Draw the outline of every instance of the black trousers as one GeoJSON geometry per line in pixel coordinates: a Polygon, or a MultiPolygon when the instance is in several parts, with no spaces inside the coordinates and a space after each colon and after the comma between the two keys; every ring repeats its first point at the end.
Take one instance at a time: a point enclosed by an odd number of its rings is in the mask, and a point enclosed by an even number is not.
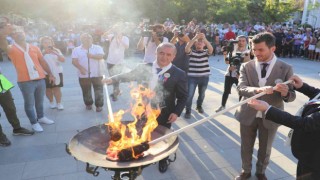
{"type": "Polygon", "coordinates": [[[291,42],[290,44],[286,44],[284,45],[284,49],[283,56],[285,56],[289,55],[289,57],[292,57],[293,51],[293,45],[291,42]]]}
{"type": "MultiPolygon", "coordinates": [[[[0,93],[0,104],[2,107],[10,124],[11,124],[14,129],[17,129],[21,127],[20,124],[19,120],[16,113],[16,109],[12,95],[10,91],[6,91],[5,93],[0,93]]],[[[2,128],[0,124],[0,134],[2,134],[2,128]]]]}
{"type": "Polygon", "coordinates": [[[91,78],[79,78],[79,82],[82,90],[83,98],[85,105],[91,105],[93,104],[92,91],[92,86],[94,90],[95,104],[96,107],[102,107],[104,103],[103,89],[103,85],[101,81],[102,79],[102,77],[93,77],[91,78]]]}
{"type": "Polygon", "coordinates": [[[302,163],[299,161],[298,160],[297,171],[297,180],[319,180],[320,178],[320,172],[316,172],[312,171],[312,169],[307,166],[306,166],[302,163]]]}
{"type": "Polygon", "coordinates": [[[228,98],[229,94],[231,94],[231,89],[233,84],[236,84],[237,87],[238,83],[238,79],[236,77],[226,76],[225,75],[224,91],[222,98],[222,101],[221,105],[224,106],[225,106],[228,98]]]}

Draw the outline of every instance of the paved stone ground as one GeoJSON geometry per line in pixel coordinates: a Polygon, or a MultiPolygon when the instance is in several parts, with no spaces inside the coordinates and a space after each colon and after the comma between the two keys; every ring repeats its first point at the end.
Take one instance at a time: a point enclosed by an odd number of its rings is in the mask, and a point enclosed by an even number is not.
{"type": "MultiPolygon", "coordinates": [[[[99,176],[95,177],[85,172],[85,164],[75,160],[65,152],[65,144],[80,130],[106,122],[107,112],[106,108],[100,113],[85,110],[75,69],[71,64],[71,60],[69,57],[64,64],[64,77],[65,85],[62,89],[65,110],[61,111],[49,109],[49,101],[45,98],[45,115],[57,122],[53,125],[44,125],[44,132],[28,137],[12,136],[12,129],[4,116],[0,117],[4,131],[12,142],[10,147],[0,148],[0,180],[70,180],[111,179],[112,172],[101,170],[99,176]]],[[[151,165],[143,170],[142,175],[136,179],[143,180],[179,180],[214,179],[221,180],[234,178],[241,169],[239,124],[233,117],[234,110],[187,131],[179,136],[180,142],[176,162],[172,163],[166,173],[162,174],[158,172],[158,165],[151,165]]],[[[221,56],[210,57],[212,72],[204,104],[205,114],[198,114],[193,107],[191,120],[180,118],[174,126],[175,129],[180,128],[214,113],[214,109],[220,106],[223,89],[225,65],[221,56]]],[[[296,160],[292,155],[289,147],[284,146],[284,140],[289,129],[281,126],[276,136],[271,156],[271,160],[266,173],[269,179],[277,179],[290,180],[295,178],[296,160]]],[[[320,63],[294,58],[284,60],[293,66],[295,73],[299,75],[307,82],[314,85],[319,84],[320,79],[318,74],[320,63]]],[[[23,127],[32,128],[24,112],[22,95],[17,85],[12,90],[19,118],[23,127]]],[[[129,84],[120,84],[123,92],[118,101],[112,103],[114,111],[129,107],[128,98],[129,84]]],[[[3,72],[11,81],[16,82],[15,70],[10,62],[6,61],[0,63],[3,72]]],[[[306,99],[299,92],[297,98],[293,103],[286,104],[286,110],[294,114],[306,99]]],[[[236,103],[238,97],[234,86],[226,106],[236,103]]],[[[127,60],[127,67],[132,68],[140,60],[136,58],[127,60]]],[[[253,160],[253,168],[255,165],[258,142],[256,142],[253,160]]]]}

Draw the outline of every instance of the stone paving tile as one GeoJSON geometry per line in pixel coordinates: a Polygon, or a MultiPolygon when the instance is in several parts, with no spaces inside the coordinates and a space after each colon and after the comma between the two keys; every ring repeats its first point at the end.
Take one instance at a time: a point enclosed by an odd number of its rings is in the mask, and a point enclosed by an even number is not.
{"type": "Polygon", "coordinates": [[[64,144],[52,144],[50,145],[35,146],[16,148],[11,148],[1,149],[0,152],[1,156],[0,160],[0,164],[18,163],[25,162],[40,160],[69,156],[66,153],[64,144]]]}
{"type": "Polygon", "coordinates": [[[7,163],[4,165],[0,165],[0,179],[3,180],[20,180],[22,176],[23,171],[26,164],[27,163],[18,163],[10,162],[12,163],[7,163]]]}
{"type": "Polygon", "coordinates": [[[76,162],[75,162],[73,158],[69,157],[63,157],[61,158],[57,158],[44,160],[34,161],[28,162],[25,167],[23,174],[22,179],[27,179],[53,175],[60,175],[68,173],[77,172],[76,162]]]}

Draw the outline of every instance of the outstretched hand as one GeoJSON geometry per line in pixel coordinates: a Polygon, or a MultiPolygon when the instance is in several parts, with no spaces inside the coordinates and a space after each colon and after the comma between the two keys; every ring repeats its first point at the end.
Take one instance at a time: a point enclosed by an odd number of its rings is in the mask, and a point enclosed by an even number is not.
{"type": "Polygon", "coordinates": [[[104,78],[106,79],[102,79],[102,83],[111,84],[113,82],[111,78],[104,78]]]}
{"type": "Polygon", "coordinates": [[[248,102],[248,104],[249,106],[259,111],[266,111],[270,105],[266,102],[261,100],[254,99],[248,102]]]}
{"type": "Polygon", "coordinates": [[[293,86],[297,89],[301,88],[303,84],[303,82],[299,76],[295,75],[294,75],[288,79],[293,80],[293,86]]]}

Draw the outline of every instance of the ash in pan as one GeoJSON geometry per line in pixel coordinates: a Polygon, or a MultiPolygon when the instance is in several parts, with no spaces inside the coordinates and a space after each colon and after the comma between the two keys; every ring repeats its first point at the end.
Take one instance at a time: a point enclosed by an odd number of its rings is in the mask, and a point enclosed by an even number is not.
{"type": "Polygon", "coordinates": [[[122,138],[122,134],[120,133],[118,129],[115,129],[110,126],[109,125],[109,129],[110,139],[115,142],[120,140],[122,138]]]}

